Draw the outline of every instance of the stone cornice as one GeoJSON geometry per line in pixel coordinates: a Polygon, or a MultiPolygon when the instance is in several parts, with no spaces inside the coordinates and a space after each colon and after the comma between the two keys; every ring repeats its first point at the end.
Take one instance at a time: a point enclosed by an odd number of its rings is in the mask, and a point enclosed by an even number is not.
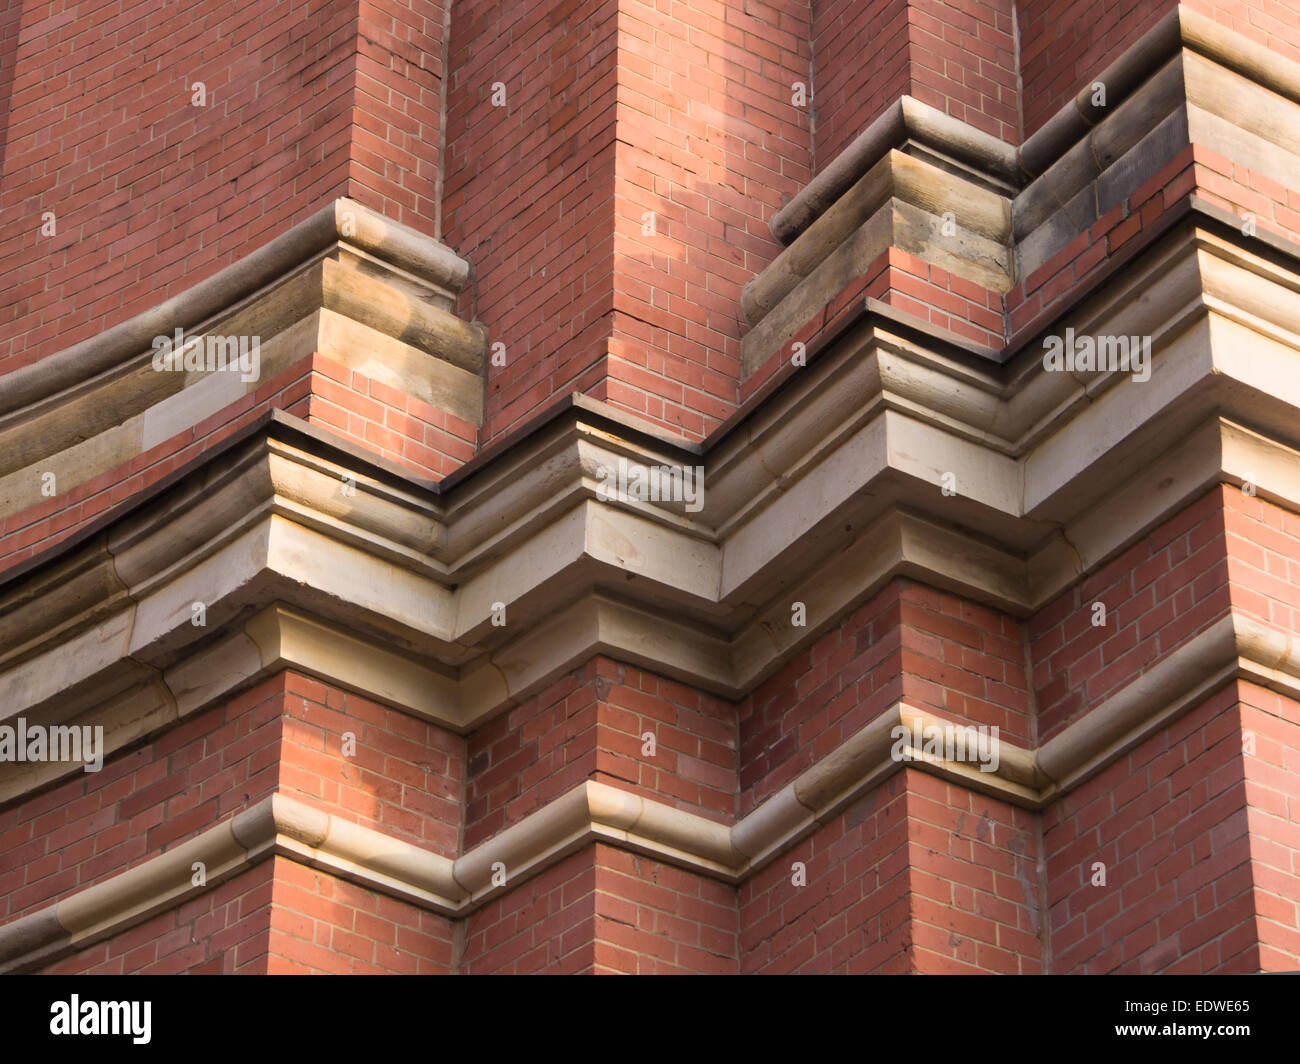
{"type": "MultiPolygon", "coordinates": [[[[383,697],[466,731],[602,648],[731,698],[738,698],[895,576],[907,575],[1025,616],[1214,485],[1254,479],[1260,496],[1300,511],[1300,460],[1290,447],[1300,390],[1285,387],[1296,337],[1279,322],[1300,321],[1294,279],[1280,265],[1195,229],[1109,297],[1092,302],[1081,329],[1151,328],[1161,339],[1149,383],[1038,374],[1009,389],[989,371],[929,349],[887,320],[845,340],[718,441],[700,450],[623,427],[608,408],[581,401],[442,486],[421,482],[280,414],[0,582],[0,674],[10,695],[8,712],[84,712],[120,698],[132,706],[122,742],[217,698],[204,675],[228,654],[303,664],[248,635],[248,618],[277,604],[393,655],[426,661],[421,678],[383,697]],[[640,464],[702,464],[707,491],[699,514],[679,504],[597,498],[596,472],[623,457],[640,464]],[[1173,314],[1169,323],[1126,321],[1130,285],[1146,285],[1173,314]],[[808,627],[791,627],[790,605],[807,607],[808,627]],[[189,624],[194,601],[208,610],[205,629],[189,624]],[[957,497],[938,491],[945,471],[956,474],[957,497]],[[490,621],[497,602],[509,605],[504,629],[490,621]],[[1137,468],[1122,456],[1133,449],[1149,457],[1137,468]]],[[[303,644],[301,625],[285,646],[303,644]]]]}
{"type": "Polygon", "coordinates": [[[989,749],[970,742],[950,757],[926,745],[929,734],[955,724],[932,712],[899,702],[730,826],[606,784],[588,780],[453,860],[278,793],[136,867],[0,927],[0,971],[31,969],[123,930],[224,881],[272,855],[283,856],[452,917],[460,917],[594,841],[629,849],[734,884],[775,860],[904,766],[934,774],[1020,807],[1041,809],[1099,772],[1229,682],[1240,677],[1295,696],[1300,693],[1300,646],[1295,638],[1241,614],[1227,614],[1082,719],[1074,721],[1034,751],[1000,741],[994,772],[979,764],[989,749]],[[193,886],[193,862],[204,863],[205,887],[193,886]]]}
{"type": "MultiPolygon", "coordinates": [[[[892,493],[850,513],[850,532],[838,527],[837,505],[820,521],[791,485],[750,519],[720,534],[673,511],[661,514],[650,504],[596,500],[583,476],[601,457],[583,455],[594,444],[581,417],[537,440],[543,460],[512,462],[520,479],[491,477],[477,496],[490,512],[429,498],[395,478],[382,479],[279,416],[271,436],[232,447],[211,464],[0,587],[0,664],[10,681],[16,708],[45,701],[50,676],[39,660],[98,624],[98,640],[130,631],[130,656],[152,668],[170,668],[178,654],[237,615],[279,601],[331,616],[330,601],[357,617],[357,633],[396,638],[394,649],[432,656],[454,670],[514,642],[565,604],[608,585],[619,600],[648,614],[696,618],[714,632],[718,669],[709,669],[706,686],[736,697],[848,609],[898,574],[913,576],[1025,614],[1122,548],[1140,531],[1225,478],[1255,476],[1259,492],[1300,509],[1295,452],[1218,418],[1207,419],[1164,457],[1107,489],[1111,501],[1086,507],[1074,523],[1023,560],[1012,541],[1001,548],[975,539],[898,485],[898,471],[860,469],[840,487],[850,500],[867,484],[895,485],[892,493]],[[811,619],[808,631],[789,628],[789,602],[805,601],[811,619]],[[197,600],[208,609],[206,632],[189,625],[190,605],[197,600]],[[511,617],[503,630],[489,623],[495,602],[510,603],[511,617]],[[793,568],[782,557],[803,545],[813,564],[793,568]],[[344,474],[355,478],[356,496],[341,493],[344,474]],[[357,589],[337,582],[344,570],[357,574],[357,589]],[[464,535],[448,531],[459,519],[470,526],[464,535]]],[[[862,429],[877,448],[907,445],[908,421],[862,429]]],[[[120,651],[78,660],[111,665],[120,651]]]]}

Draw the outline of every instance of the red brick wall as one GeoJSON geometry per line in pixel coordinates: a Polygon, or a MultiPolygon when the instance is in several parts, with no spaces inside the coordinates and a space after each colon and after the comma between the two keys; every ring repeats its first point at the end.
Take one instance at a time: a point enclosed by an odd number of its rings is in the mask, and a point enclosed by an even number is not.
{"type": "Polygon", "coordinates": [[[632,666],[599,656],[529,700],[476,730],[468,739],[468,765],[466,846],[477,845],[588,779],[626,789],[728,824],[735,818],[736,799],[734,707],[724,701],[632,666]],[[655,733],[655,756],[643,755],[647,731],[655,733]]]}
{"type": "Polygon", "coordinates": [[[136,866],[269,795],[276,789],[285,684],[283,674],[267,679],[230,702],[171,729],[154,740],[106,759],[101,772],[78,773],[42,794],[0,809],[0,920],[11,920],[136,866]]]}
{"type": "Polygon", "coordinates": [[[317,680],[290,672],[286,673],[279,769],[279,791],[352,822],[452,858],[458,856],[465,773],[465,740],[444,729],[317,680]],[[355,735],[355,754],[343,753],[344,734],[355,735]]]}
{"type": "Polygon", "coordinates": [[[454,858],[459,852],[465,740],[435,726],[289,671],[267,679],[243,694],[168,731],[155,740],[111,757],[99,773],[80,773],[43,794],[0,811],[0,919],[9,920],[126,870],[278,791],[350,821],[454,858]],[[342,734],[356,734],[356,755],[342,756],[342,734]]]}
{"type": "MultiPolygon", "coordinates": [[[[99,773],[82,773],[36,797],[0,810],[0,919],[6,922],[135,866],[277,791],[338,816],[454,858],[459,852],[464,740],[442,729],[288,671],[132,750],[111,757],[99,773]],[[349,730],[356,735],[356,756],[342,757],[341,738],[349,730]]],[[[451,964],[451,926],[448,919],[279,858],[248,871],[176,908],[59,962],[54,970],[85,972],[271,971],[414,972],[448,971],[451,964]]]]}
{"type": "Polygon", "coordinates": [[[608,663],[598,660],[556,682],[516,708],[477,729],[467,740],[466,843],[469,847],[491,837],[597,773],[598,698],[595,683],[598,671],[610,669],[608,663]]]}
{"type": "Polygon", "coordinates": [[[43,969],[51,974],[450,974],[452,963],[452,924],[447,918],[280,857],[273,857],[179,906],[43,969]]]}
{"type": "Polygon", "coordinates": [[[477,426],[318,354],[312,356],[310,390],[301,417],[356,445],[408,468],[417,476],[440,480],[471,459],[476,451],[477,426]]]}
{"type": "Polygon", "coordinates": [[[872,265],[884,267],[863,294],[919,318],[937,328],[955,334],[959,339],[988,349],[999,350],[1004,342],[1003,296],[931,264],[897,248],[891,248],[872,265]]]}
{"type": "Polygon", "coordinates": [[[266,974],[268,966],[268,943],[273,921],[273,863],[267,860],[180,905],[93,946],[87,947],[42,970],[49,974],[266,974]]]}
{"type": "Polygon", "coordinates": [[[1247,682],[1238,683],[1243,744],[1246,809],[1259,948],[1259,966],[1266,971],[1294,971],[1300,968],[1300,702],[1247,682]]]}
{"type": "Polygon", "coordinates": [[[741,971],[745,973],[906,973],[912,971],[911,958],[908,833],[905,777],[901,773],[863,797],[809,838],[740,884],[737,893],[740,916],[741,971]],[[794,885],[794,862],[805,865],[806,886],[794,885]]]}
{"type": "Polygon", "coordinates": [[[0,290],[11,294],[0,307],[0,371],[12,369],[96,334],[180,292],[264,244],[335,197],[349,196],[423,232],[435,232],[444,13],[439,0],[296,0],[291,4],[237,4],[224,0],[193,10],[162,11],[141,0],[115,0],[107,5],[61,0],[24,5],[19,30],[9,100],[0,205],[7,221],[0,233],[0,290]],[[57,235],[40,235],[44,211],[56,213],[57,235]],[[195,81],[206,85],[207,106],[190,102],[195,81]]]}
{"type": "Polygon", "coordinates": [[[468,915],[464,928],[464,949],[457,969],[462,974],[592,974],[595,964],[594,922],[596,905],[594,847],[588,847],[573,854],[538,875],[529,877],[468,915]]]}
{"type": "MultiPolygon", "coordinates": [[[[57,0],[0,15],[1,107],[4,230],[0,230],[0,373],[96,333],[226,266],[339,194],[426,231],[439,232],[477,267],[459,312],[485,320],[508,362],[488,369],[490,440],[561,395],[578,389],[692,437],[705,437],[772,369],[739,386],[739,287],[776,255],[768,218],[903,91],[1010,142],[1021,136],[1012,19],[1019,12],[1028,134],[1169,9],[1164,0],[1056,10],[1045,4],[767,0],[739,6],[700,0],[666,9],[636,0],[456,4],[444,57],[444,5],[434,0],[327,0],[160,16],[129,0],[98,8],[57,0]],[[442,94],[449,69],[445,202],[438,202],[442,94]],[[188,80],[206,81],[210,107],[190,106],[188,80]],[[58,212],[58,237],[38,236],[45,209],[58,212]],[[810,83],[811,105],[791,99],[795,81],[810,83]],[[491,106],[494,81],[506,83],[506,107],[491,106]]],[[[1220,971],[1294,968],[1300,960],[1300,703],[1243,681],[1221,691],[1039,816],[907,767],[738,888],[603,844],[588,845],[457,923],[279,857],[52,967],[59,971],[481,972],[1220,971]],[[1089,884],[1092,860],[1107,864],[1107,887],[1089,884]],[[791,884],[791,862],[807,864],[807,886],[791,884]]],[[[588,779],[602,780],[726,823],[745,814],[901,697],[1024,744],[1058,733],[1234,607],[1287,632],[1300,632],[1300,520],[1271,503],[1218,487],[1025,622],[906,579],[893,582],[735,706],[641,669],[599,657],[467,738],[289,672],[0,814],[0,919],[10,920],[138,864],[278,789],[323,810],[452,857],[588,779]],[[1107,626],[1090,625],[1094,601],[1107,604],[1107,626]],[[339,748],[345,731],[358,736],[354,758],[339,748]],[[643,732],[655,732],[657,754],[642,754],[643,732]]],[[[1195,145],[1002,298],[891,248],[795,336],[815,343],[865,294],[990,348],[1053,311],[1193,191],[1278,233],[1300,235],[1300,194],[1195,145]]],[[[270,407],[282,406],[424,476],[446,476],[475,453],[478,429],[316,355],[190,431],[0,525],[0,567],[23,560],[189,460],[270,407]]],[[[1195,2],[1197,9],[1298,60],[1300,27],[1287,4],[1195,2]]]]}
{"type": "Polygon", "coordinates": [[[895,582],[761,684],[742,703],[739,711],[741,812],[742,817],[902,697],[900,653],[901,583],[895,582]]]}
{"type": "Polygon", "coordinates": [[[906,579],[897,579],[760,686],[742,702],[740,712],[740,772],[742,816],[901,699],[948,714],[961,723],[999,726],[1002,740],[1028,746],[1033,727],[1025,684],[1025,656],[1019,624],[1010,617],[906,579]]]}
{"type": "Polygon", "coordinates": [[[9,294],[0,307],[0,372],[9,370],[89,337],[155,305],[252,251],[327,201],[348,192],[355,5],[341,0],[299,0],[292,5],[217,1],[199,11],[178,7],[163,11],[145,0],[114,0],[108,4],[47,0],[23,6],[12,91],[0,206],[7,220],[0,234],[0,290],[9,294]],[[43,211],[56,212],[57,235],[47,238],[40,233],[43,211]],[[191,105],[191,86],[200,80],[207,86],[207,107],[191,105]]]}
{"type": "Polygon", "coordinates": [[[18,4],[7,4],[0,13],[0,178],[5,174],[5,158],[8,141],[7,132],[10,119],[10,101],[14,79],[15,61],[19,40],[19,31],[23,7],[18,4]]]}
{"type": "Polygon", "coordinates": [[[1234,610],[1254,616],[1266,623],[1287,632],[1300,632],[1300,517],[1260,497],[1251,496],[1236,488],[1225,486],[1221,490],[1230,597],[1234,610]]]}
{"type": "Polygon", "coordinates": [[[1217,694],[1043,812],[1043,826],[1051,925],[1052,971],[1083,974],[1124,973],[1245,973],[1259,970],[1260,959],[1247,798],[1242,748],[1242,711],[1235,683],[1217,694]],[[1094,861],[1105,864],[1106,885],[1092,886],[1094,861]]]}
{"type": "Polygon", "coordinates": [[[738,915],[735,888],[696,873],[603,844],[593,846],[595,870],[594,971],[601,974],[736,974],[737,968],[738,915]]]}
{"type": "Polygon", "coordinates": [[[986,0],[958,5],[935,0],[833,0],[813,4],[813,59],[816,83],[815,169],[823,170],[849,143],[904,93],[1008,142],[1020,142],[1020,119],[1013,5],[1007,0],[986,0]]]}
{"type": "Polygon", "coordinates": [[[592,369],[607,347],[612,307],[614,144],[617,0],[586,0],[556,5],[535,0],[506,6],[491,0],[471,0],[452,5],[443,214],[446,243],[473,262],[476,276],[460,300],[459,313],[487,324],[490,343],[504,343],[506,366],[488,368],[488,417],[483,439],[492,438],[557,394],[587,390],[600,374],[592,369]],[[505,106],[493,106],[493,84],[505,83],[505,106]]]}
{"type": "Polygon", "coordinates": [[[1230,607],[1229,568],[1224,539],[1224,499],[1235,489],[1220,487],[1211,491],[1083,582],[1038,612],[1028,624],[1041,740],[1047,740],[1170,654],[1174,649],[1227,614],[1230,607]],[[1092,626],[1093,602],[1105,604],[1106,625],[1092,626]]]}
{"type": "Polygon", "coordinates": [[[1027,747],[1036,731],[1027,690],[1026,648],[1021,624],[1007,614],[912,582],[900,582],[902,639],[901,662],[904,699],[915,705],[937,709],[964,723],[999,728],[1002,740],[1027,747]]]}
{"type": "Polygon", "coordinates": [[[1174,6],[1174,0],[1123,0],[1105,5],[1053,2],[1049,0],[1022,0],[1017,6],[1020,37],[1020,63],[1023,82],[1024,136],[1030,136],[1150,28],[1174,6]]]}
{"type": "Polygon", "coordinates": [[[437,184],[441,131],[440,123],[444,57],[444,3],[439,0],[358,0],[353,9],[356,14],[354,94],[350,154],[351,194],[358,202],[434,236],[438,219],[437,184]]]}
{"type": "Polygon", "coordinates": [[[730,974],[736,971],[737,914],[733,887],[657,861],[598,843],[579,850],[544,872],[521,883],[468,916],[462,974],[730,974]]]}
{"type": "Polygon", "coordinates": [[[698,2],[665,12],[634,0],[588,0],[560,5],[461,4],[453,7],[445,212],[448,241],[476,264],[475,286],[461,298],[462,315],[475,314],[490,328],[489,342],[505,344],[505,366],[489,366],[486,441],[494,439],[558,395],[580,390],[699,439],[735,409],[739,376],[739,288],[779,252],[766,225],[771,214],[808,180],[809,110],[792,102],[792,84],[810,79],[806,5],[800,2],[731,6],[698,2]],[[492,106],[492,84],[506,84],[506,106],[492,106]],[[654,213],[654,234],[643,233],[647,212],[654,213]]]}
{"type": "Polygon", "coordinates": [[[748,973],[849,974],[884,973],[978,973],[1029,974],[1041,971],[1042,909],[1038,894],[1037,816],[906,767],[740,886],[742,970],[748,973]],[[795,884],[794,863],[803,863],[806,885],[795,884]]]}
{"type": "Polygon", "coordinates": [[[878,0],[869,4],[860,0],[827,0],[812,4],[812,43],[817,123],[813,149],[815,169],[821,171],[865,128],[898,98],[910,90],[909,0],[878,0]]]}
{"type": "Polygon", "coordinates": [[[1040,816],[914,770],[905,769],[909,872],[911,891],[913,963],[918,973],[955,973],[1040,974],[1044,969],[1041,937],[1047,928],[1042,903],[1039,834],[1040,816]]]}
{"type": "Polygon", "coordinates": [[[979,0],[958,5],[938,0],[908,0],[908,31],[911,83],[909,93],[928,104],[1009,143],[1019,143],[1021,120],[1018,88],[1019,74],[1014,25],[1016,6],[1009,0],[979,0]]]}
{"type": "Polygon", "coordinates": [[[452,922],[446,917],[277,856],[265,864],[273,869],[266,965],[266,974],[450,974],[453,963],[452,922]]]}
{"type": "Polygon", "coordinates": [[[740,376],[740,288],[780,253],[768,225],[770,217],[808,181],[812,100],[796,101],[794,84],[802,83],[811,97],[808,6],[805,0],[771,0],[741,4],[697,0],[665,9],[641,0],[622,0],[619,6],[618,120],[613,211],[615,215],[613,333],[605,383],[592,394],[695,438],[702,438],[736,409],[740,376]],[[642,232],[646,212],[654,212],[654,235],[642,232]]]}
{"type": "Polygon", "coordinates": [[[600,700],[598,770],[603,781],[723,823],[733,823],[737,813],[737,729],[734,704],[634,666],[611,661],[603,663],[607,674],[596,682],[600,700]],[[644,755],[646,733],[654,734],[654,756],[644,755]]]}
{"type": "Polygon", "coordinates": [[[1300,239],[1300,190],[1284,186],[1272,179],[1199,145],[1194,145],[1194,182],[1198,196],[1237,215],[1244,225],[1247,220],[1253,221],[1257,233],[1264,233],[1271,231],[1291,240],[1300,239]]]}

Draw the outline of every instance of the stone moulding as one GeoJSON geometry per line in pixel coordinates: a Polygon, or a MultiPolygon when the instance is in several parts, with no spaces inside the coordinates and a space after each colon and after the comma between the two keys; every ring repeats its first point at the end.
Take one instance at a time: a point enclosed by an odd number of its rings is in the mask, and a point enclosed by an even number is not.
{"type": "Polygon", "coordinates": [[[963,164],[972,173],[997,179],[1002,188],[1013,187],[1019,178],[1014,147],[906,94],[894,103],[839,154],[787,204],[773,215],[769,227],[780,243],[789,245],[863,176],[894,149],[907,149],[963,164]]]}
{"type": "Polygon", "coordinates": [[[1179,4],[1054,115],[1018,149],[906,96],[873,122],[784,207],[773,215],[770,226],[774,236],[787,246],[892,149],[914,145],[960,161],[976,173],[1013,189],[1046,172],[1054,163],[1168,61],[1186,48],[1280,95],[1300,102],[1300,72],[1296,64],[1185,6],[1179,4]],[[1093,83],[1106,85],[1105,107],[1093,104],[1093,83]]]}
{"type": "Polygon", "coordinates": [[[930,729],[962,725],[925,709],[898,702],[731,826],[616,787],[589,779],[454,860],[317,809],[284,794],[274,794],[159,856],[0,928],[0,972],[34,968],[120,932],[234,876],[273,854],[288,858],[451,917],[460,917],[594,841],[628,849],[735,885],[780,856],[905,766],[934,774],[1019,807],[1042,810],[1239,676],[1295,696],[1300,693],[1300,647],[1296,638],[1241,614],[1229,614],[1202,631],[1085,717],[1070,723],[1034,751],[1002,741],[995,772],[981,769],[973,744],[963,760],[926,751],[921,737],[930,729]],[[192,886],[192,864],[205,864],[206,886],[192,886]],[[505,868],[504,885],[494,874],[505,868]]]}
{"type": "Polygon", "coordinates": [[[741,306],[749,325],[756,326],[808,277],[816,274],[820,284],[815,292],[803,291],[800,305],[829,301],[848,277],[861,275],[869,264],[891,247],[934,260],[936,264],[987,289],[1003,293],[1011,288],[1011,200],[970,182],[960,182],[933,164],[892,149],[817,218],[765,270],[743,287],[741,306]],[[960,221],[960,231],[942,244],[932,238],[947,211],[960,221]]]}
{"type": "MultiPolygon", "coordinates": [[[[788,246],[743,289],[741,305],[750,328],[742,340],[742,366],[745,377],[762,369],[892,247],[1001,297],[1040,269],[1195,143],[1289,188],[1300,168],[1293,130],[1300,128],[1300,66],[1184,7],[1170,13],[1018,150],[905,98],[870,127],[773,219],[772,228],[788,246]],[[1093,103],[1093,85],[1105,85],[1104,104],[1093,103]],[[1019,171],[1019,179],[1007,181],[1008,170],[1019,171]],[[955,227],[940,236],[945,219],[955,227]]],[[[1013,327],[1007,310],[1002,310],[1001,343],[990,343],[989,359],[1007,364],[1034,338],[1058,327],[1067,307],[1052,299],[1033,320],[1013,327]]],[[[1150,223],[1097,271],[1098,277],[1113,273],[1177,222],[1187,197],[1167,208],[1159,223],[1150,223]]],[[[1087,299],[1086,290],[1068,296],[1074,306],[1087,299]]]]}
{"type": "MultiPolygon", "coordinates": [[[[95,669],[121,662],[124,649],[150,677],[175,668],[200,636],[217,636],[229,619],[276,602],[344,621],[355,636],[389,640],[394,651],[428,656],[456,674],[486,650],[499,664],[516,638],[555,621],[554,610],[594,592],[609,601],[608,623],[618,629],[619,601],[671,630],[670,616],[695,613],[718,637],[688,640],[697,657],[672,666],[730,697],[737,697],[851,605],[896,575],[912,575],[1024,615],[1112,556],[1143,530],[1222,480],[1253,475],[1262,495],[1300,506],[1296,452],[1216,417],[1197,422],[1177,446],[1136,474],[1092,486],[1111,501],[1086,507],[1063,528],[996,546],[960,530],[887,466],[880,470],[894,497],[858,504],[846,533],[829,498],[824,517],[804,504],[792,483],[744,522],[727,519],[716,532],[708,505],[694,526],[670,509],[596,499],[587,478],[592,467],[628,451],[647,464],[665,456],[623,445],[613,453],[593,417],[577,414],[567,427],[558,423],[510,463],[528,476],[492,478],[450,506],[396,477],[385,483],[375,465],[280,415],[219,458],[150,499],[0,585],[0,664],[14,713],[57,697],[65,704],[83,664],[91,691],[107,696],[103,683],[89,683],[95,669]],[[813,627],[796,631],[781,617],[792,594],[808,604],[813,627]],[[78,668],[51,674],[42,658],[79,644],[78,668]],[[810,544],[802,581],[782,556],[802,542],[810,544]],[[490,625],[493,601],[511,602],[509,633],[490,625]],[[207,632],[188,624],[192,601],[208,603],[207,632]],[[343,500],[336,488],[344,471],[358,484],[356,497],[343,500]],[[1035,538],[1043,545],[1026,560],[1018,552],[1035,538]],[[338,582],[343,570],[359,574],[356,587],[338,582]],[[710,644],[721,664],[708,663],[710,644]]],[[[841,484],[847,501],[878,478],[856,456],[933,444],[934,438],[888,418],[834,463],[855,463],[857,477],[841,484]]],[[[590,624],[575,615],[575,631],[598,632],[602,615],[590,611],[590,624]]],[[[970,520],[970,526],[989,535],[999,524],[970,520]]]]}
{"type": "Polygon", "coordinates": [[[33,364],[0,377],[0,424],[15,412],[49,398],[96,375],[114,369],[149,347],[155,335],[171,335],[175,328],[190,329],[342,242],[378,260],[399,268],[428,283],[441,295],[445,311],[469,277],[469,264],[440,243],[350,200],[339,198],[262,247],[169,300],[102,333],[33,364]]]}
{"type": "Polygon", "coordinates": [[[395,223],[351,200],[339,199],[224,270],[133,319],[34,364],[0,376],[0,516],[9,516],[46,501],[39,491],[43,473],[53,473],[63,492],[122,465],[225,409],[316,353],[475,425],[482,420],[484,389],[481,373],[487,338],[483,326],[459,320],[450,310],[469,275],[469,265],[436,240],[395,223]],[[154,369],[154,338],[173,338],[177,329],[187,336],[258,337],[256,379],[208,369],[162,372],[154,369]]]}

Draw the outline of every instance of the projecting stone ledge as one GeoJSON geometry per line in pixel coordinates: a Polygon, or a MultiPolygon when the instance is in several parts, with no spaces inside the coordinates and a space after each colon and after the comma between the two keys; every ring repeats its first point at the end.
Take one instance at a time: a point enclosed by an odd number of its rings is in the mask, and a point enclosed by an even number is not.
{"type": "MultiPolygon", "coordinates": [[[[915,315],[1009,359],[1031,339],[1052,328],[1111,275],[1155,244],[1197,195],[1207,195],[1198,163],[1219,158],[1265,187],[1295,188],[1300,159],[1293,148],[1300,125],[1300,65],[1180,5],[1134,44],[1018,149],[907,96],[896,102],[771,219],[771,229],[787,248],[745,287],[740,303],[750,329],[742,341],[743,374],[749,378],[790,362],[795,350],[862,295],[915,315]]],[[[1266,243],[1276,219],[1260,218],[1250,244],[1266,243]]],[[[1290,217],[1287,201],[1280,201],[1279,218],[1290,217]]]]}
{"type": "Polygon", "coordinates": [[[476,426],[483,420],[485,328],[455,317],[452,304],[470,275],[470,265],[438,241],[346,199],[338,199],[250,255],[155,308],[35,364],[0,377],[0,517],[43,502],[40,473],[54,472],[60,494],[126,463],[238,402],[289,368],[316,354],[476,426]]]}

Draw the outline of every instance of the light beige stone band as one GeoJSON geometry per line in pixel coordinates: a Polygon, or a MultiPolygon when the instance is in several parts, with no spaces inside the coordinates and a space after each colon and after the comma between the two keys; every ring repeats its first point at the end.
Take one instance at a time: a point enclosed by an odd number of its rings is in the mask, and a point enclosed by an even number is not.
{"type": "MultiPolygon", "coordinates": [[[[356,473],[356,495],[339,495],[341,465],[289,437],[255,440],[163,505],[155,504],[0,595],[0,681],[7,694],[3,718],[101,725],[107,755],[287,668],[305,672],[465,735],[601,652],[733,700],[739,698],[895,578],[914,578],[1023,615],[1127,545],[1160,515],[1183,507],[1228,476],[1251,477],[1259,494],[1300,510],[1300,465],[1293,451],[1214,418],[1058,533],[1028,558],[920,515],[921,495],[905,496],[913,505],[849,517],[859,532],[848,545],[807,532],[819,506],[833,513],[840,501],[828,491],[812,501],[790,486],[754,517],[755,528],[733,523],[722,549],[669,510],[590,500],[581,475],[598,432],[559,428],[521,478],[488,479],[474,494],[492,509],[482,515],[462,502],[449,523],[440,508],[401,485],[356,473]],[[804,544],[812,566],[802,577],[773,550],[782,542],[804,544]],[[502,539],[476,533],[487,516],[505,512],[502,539]],[[491,626],[493,602],[509,603],[509,627],[491,626]],[[190,623],[194,602],[206,604],[206,628],[190,623]],[[790,623],[794,600],[806,606],[807,626],[790,623]],[[620,578],[630,567],[639,577],[631,588],[620,578]]],[[[849,446],[831,482],[843,496],[878,506],[883,496],[858,491],[873,478],[857,455],[892,451],[887,428],[866,450],[849,446]]],[[[81,769],[74,764],[6,764],[0,771],[0,801],[7,801],[81,769]]],[[[903,422],[896,453],[916,455],[929,441],[903,422]]],[[[954,464],[968,489],[979,489],[979,470],[954,464]]],[[[775,445],[766,441],[760,455],[773,470],[775,445]]]]}

